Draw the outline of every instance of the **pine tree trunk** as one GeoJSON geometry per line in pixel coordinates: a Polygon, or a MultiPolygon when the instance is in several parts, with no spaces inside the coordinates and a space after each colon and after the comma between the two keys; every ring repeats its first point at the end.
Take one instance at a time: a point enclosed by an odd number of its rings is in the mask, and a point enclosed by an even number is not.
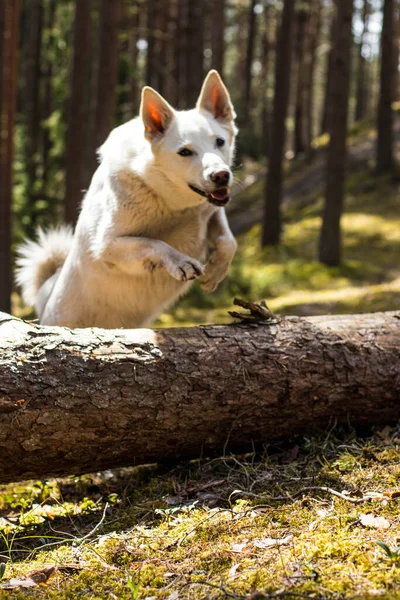
{"type": "Polygon", "coordinates": [[[248,11],[247,42],[244,77],[244,88],[243,101],[240,119],[245,127],[249,129],[249,123],[248,123],[251,107],[252,77],[252,69],[254,57],[254,52],[256,32],[256,15],[255,10],[256,0],[250,0],[248,11]]]}
{"type": "Polygon", "coordinates": [[[343,206],[345,179],[347,127],[350,85],[353,5],[353,0],[336,0],[338,11],[336,33],[333,48],[333,55],[328,114],[328,120],[330,127],[330,140],[327,163],[326,192],[319,246],[319,260],[328,265],[339,265],[341,260],[341,239],[340,222],[343,206]]]}
{"type": "Polygon", "coordinates": [[[311,5],[311,15],[309,21],[309,26],[307,32],[306,60],[305,69],[304,96],[305,111],[304,124],[306,149],[309,150],[311,147],[311,143],[314,137],[314,105],[315,83],[315,74],[317,54],[321,26],[322,0],[312,0],[311,5]]]}
{"type": "Polygon", "coordinates": [[[186,59],[186,66],[187,70],[186,74],[187,84],[187,108],[193,108],[199,95],[204,76],[204,33],[203,29],[204,13],[204,0],[196,0],[196,2],[189,1],[189,9],[187,27],[187,41],[188,45],[186,59]]]}
{"type": "Polygon", "coordinates": [[[132,23],[129,32],[128,52],[131,72],[130,77],[127,107],[125,116],[126,120],[136,117],[139,111],[139,80],[138,59],[139,51],[137,45],[139,39],[140,13],[141,7],[138,1],[134,2],[132,23]]]}
{"type": "MultiPolygon", "coordinates": [[[[54,24],[54,20],[56,7],[56,0],[51,0],[48,4],[44,18],[45,22],[44,27],[47,29],[48,41],[44,49],[45,58],[43,64],[43,95],[41,107],[41,121],[47,121],[51,115],[53,107],[53,62],[49,55],[54,44],[54,38],[52,32],[54,24]]],[[[41,143],[43,174],[42,179],[42,196],[46,197],[48,193],[47,188],[49,177],[49,160],[52,144],[48,125],[41,128],[41,143]]]]}
{"type": "Polygon", "coordinates": [[[306,38],[305,34],[308,28],[308,22],[310,17],[309,12],[311,8],[309,2],[297,12],[296,19],[296,37],[295,52],[297,76],[295,107],[294,153],[297,155],[305,152],[307,148],[307,139],[306,141],[307,130],[305,122],[306,117],[305,96],[306,63],[307,59],[306,52],[306,38]]]}
{"type": "Polygon", "coordinates": [[[4,314],[0,316],[0,482],[23,479],[81,473],[137,464],[204,457],[252,449],[253,445],[270,444],[308,433],[315,427],[327,428],[335,419],[340,424],[356,426],[385,424],[400,417],[400,316],[398,312],[331,317],[289,318],[253,326],[208,326],[192,328],[153,330],[71,330],[30,325],[4,314]]]}
{"type": "Polygon", "coordinates": [[[91,27],[91,0],[75,0],[75,12],[73,26],[73,54],[70,77],[67,125],[66,158],[66,186],[65,209],[65,221],[75,226],[83,196],[83,192],[85,172],[85,145],[87,130],[87,121],[85,117],[89,100],[89,71],[90,67],[88,60],[90,53],[90,37],[87,32],[91,27]]]}
{"type": "Polygon", "coordinates": [[[25,165],[27,180],[27,193],[31,220],[28,235],[33,235],[36,230],[38,213],[37,215],[36,203],[38,199],[36,187],[37,183],[37,173],[40,148],[40,92],[41,70],[40,66],[41,56],[43,13],[42,0],[29,0],[26,5],[26,38],[24,52],[24,75],[23,98],[23,111],[25,119],[25,130],[24,143],[25,165]]]}
{"type": "Polygon", "coordinates": [[[188,62],[187,56],[189,44],[188,37],[189,0],[178,0],[178,9],[177,30],[178,34],[176,38],[175,44],[177,71],[177,90],[178,92],[176,108],[183,109],[189,108],[188,99],[187,60],[188,62]]]}
{"type": "Polygon", "coordinates": [[[393,146],[393,113],[392,109],[393,91],[393,40],[394,0],[384,0],[383,13],[383,20],[381,40],[381,60],[380,83],[380,93],[378,111],[378,121],[377,125],[378,129],[376,170],[379,174],[392,171],[394,167],[393,146]]]}
{"type": "Polygon", "coordinates": [[[364,0],[364,3],[362,16],[363,28],[360,40],[358,60],[356,96],[355,120],[358,121],[365,118],[367,110],[367,97],[368,91],[366,83],[366,76],[367,62],[363,55],[363,48],[366,35],[368,35],[368,21],[370,13],[370,7],[369,0],[364,0]]]}
{"type": "Polygon", "coordinates": [[[268,5],[264,7],[263,30],[261,40],[261,58],[260,91],[260,95],[258,103],[260,107],[260,120],[262,128],[262,133],[266,155],[269,156],[270,148],[270,108],[268,99],[269,83],[269,75],[272,58],[271,22],[272,18],[272,5],[268,5]]]}
{"type": "Polygon", "coordinates": [[[277,46],[275,66],[275,90],[273,108],[271,140],[265,196],[265,202],[262,239],[262,246],[277,244],[280,240],[281,230],[281,206],[284,150],[285,148],[286,120],[289,99],[291,66],[291,45],[294,17],[295,0],[285,0],[277,46]]]}
{"type": "Polygon", "coordinates": [[[99,148],[106,139],[114,126],[115,120],[117,93],[118,75],[118,55],[119,47],[118,43],[119,23],[121,11],[121,4],[122,0],[101,0],[100,8],[99,31],[99,60],[97,86],[94,135],[95,149],[99,148]]]}
{"type": "Polygon", "coordinates": [[[331,85],[333,62],[333,41],[336,36],[337,17],[335,13],[332,17],[330,28],[330,33],[329,37],[331,42],[331,47],[327,55],[326,74],[326,81],[325,85],[323,106],[322,113],[321,128],[320,133],[323,134],[329,131],[329,105],[331,93],[331,85]]]}
{"type": "Polygon", "coordinates": [[[212,11],[211,34],[211,42],[212,58],[211,67],[217,70],[223,78],[224,66],[224,58],[225,48],[224,37],[226,18],[225,19],[226,0],[213,0],[211,3],[212,11]]]}
{"type": "Polygon", "coordinates": [[[1,40],[0,47],[1,52],[0,57],[0,93],[0,203],[0,310],[10,311],[10,303],[12,282],[11,261],[11,217],[12,195],[12,180],[14,149],[13,142],[16,107],[19,33],[20,11],[20,5],[19,0],[4,0],[0,5],[0,36],[1,40]]]}
{"type": "Polygon", "coordinates": [[[397,102],[399,99],[399,74],[400,52],[400,0],[395,0],[394,13],[395,13],[394,24],[394,30],[393,49],[394,55],[393,78],[392,90],[393,94],[393,102],[397,102]]]}

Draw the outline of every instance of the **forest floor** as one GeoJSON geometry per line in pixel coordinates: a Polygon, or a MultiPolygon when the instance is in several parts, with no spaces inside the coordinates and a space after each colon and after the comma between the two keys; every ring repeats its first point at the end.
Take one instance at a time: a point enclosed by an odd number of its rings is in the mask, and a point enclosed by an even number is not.
{"type": "MultiPolygon", "coordinates": [[[[225,456],[215,460],[200,460],[167,467],[152,465],[64,479],[29,482],[0,486],[0,595],[11,599],[166,600],[209,600],[213,599],[256,600],[279,598],[330,599],[378,598],[393,600],[400,597],[400,428],[381,425],[372,432],[355,433],[351,427],[338,429],[333,422],[331,429],[242,456],[225,456]]],[[[285,314],[314,314],[398,309],[400,286],[400,234],[399,181],[375,177],[368,161],[373,159],[370,151],[351,167],[346,190],[346,207],[343,219],[343,265],[332,269],[315,262],[322,204],[321,160],[292,162],[285,200],[283,241],[279,247],[259,249],[260,224],[254,224],[254,213],[262,207],[262,178],[254,173],[254,182],[233,200],[232,217],[253,214],[238,236],[239,250],[229,276],[216,293],[205,297],[197,285],[170,315],[163,315],[160,324],[226,322],[234,295],[251,300],[265,299],[272,310],[285,314]]],[[[354,132],[353,148],[370,145],[370,130],[354,132]]]]}
{"type": "Polygon", "coordinates": [[[384,427],[370,437],[358,438],[350,428],[346,431],[337,428],[278,447],[268,447],[261,453],[189,462],[165,470],[154,465],[65,479],[9,485],[0,488],[0,557],[6,567],[0,584],[7,598],[19,600],[32,598],[62,600],[81,598],[92,600],[205,600],[231,598],[237,600],[259,600],[273,598],[338,599],[349,598],[393,600],[400,597],[400,429],[384,427]]]}

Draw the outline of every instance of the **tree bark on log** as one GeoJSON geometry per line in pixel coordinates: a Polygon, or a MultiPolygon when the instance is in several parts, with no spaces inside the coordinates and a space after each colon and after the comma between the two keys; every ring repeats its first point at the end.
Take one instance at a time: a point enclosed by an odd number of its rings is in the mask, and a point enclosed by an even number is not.
{"type": "Polygon", "coordinates": [[[250,450],[253,444],[270,444],[336,422],[363,426],[388,423],[400,418],[400,312],[302,318],[290,317],[259,323],[172,329],[105,330],[97,329],[73,330],[29,324],[0,312],[0,481],[75,474],[137,464],[219,455],[225,452],[250,450]]]}

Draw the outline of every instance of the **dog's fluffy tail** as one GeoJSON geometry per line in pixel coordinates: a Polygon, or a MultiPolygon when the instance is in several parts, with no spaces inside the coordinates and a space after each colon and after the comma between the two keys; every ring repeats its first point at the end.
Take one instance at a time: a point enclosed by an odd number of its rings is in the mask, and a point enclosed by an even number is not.
{"type": "Polygon", "coordinates": [[[63,226],[58,228],[45,231],[39,228],[37,241],[33,241],[29,240],[23,243],[18,249],[16,280],[18,285],[22,288],[22,296],[25,303],[32,306],[35,306],[38,293],[42,285],[63,265],[72,245],[73,237],[73,229],[67,226],[63,226]]]}

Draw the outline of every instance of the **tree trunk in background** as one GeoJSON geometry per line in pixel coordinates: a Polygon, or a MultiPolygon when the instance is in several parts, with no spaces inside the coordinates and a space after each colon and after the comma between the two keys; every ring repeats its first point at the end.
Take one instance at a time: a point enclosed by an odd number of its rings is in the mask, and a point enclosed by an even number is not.
{"type": "Polygon", "coordinates": [[[170,24],[172,20],[172,13],[171,11],[173,3],[171,0],[159,0],[159,7],[158,24],[159,33],[157,63],[159,74],[158,78],[157,89],[163,96],[166,96],[170,86],[171,73],[172,69],[171,58],[173,61],[173,45],[171,42],[173,38],[169,38],[170,32],[170,24]]]}
{"type": "Polygon", "coordinates": [[[392,90],[393,94],[393,102],[399,101],[399,73],[400,51],[400,0],[395,0],[394,11],[395,16],[393,25],[394,29],[393,48],[394,55],[393,78],[392,90]]]}
{"type": "MultiPolygon", "coordinates": [[[[54,43],[54,39],[52,33],[54,22],[56,4],[56,0],[51,0],[48,5],[44,17],[44,27],[48,33],[48,41],[46,45],[43,49],[43,53],[45,57],[42,71],[43,85],[43,94],[41,106],[41,118],[42,122],[47,121],[52,113],[53,105],[53,62],[48,55],[52,48],[54,43]]],[[[42,138],[41,143],[43,172],[42,181],[42,189],[41,196],[47,197],[47,186],[49,178],[49,157],[52,145],[49,129],[48,125],[42,127],[42,138]]]]}
{"type": "Polygon", "coordinates": [[[368,64],[363,54],[363,48],[366,35],[368,35],[368,22],[370,14],[370,5],[369,0],[364,0],[364,4],[362,14],[362,19],[363,27],[359,47],[357,76],[356,91],[356,99],[355,120],[358,121],[366,117],[367,109],[367,102],[368,88],[366,82],[366,71],[368,64]]]}
{"type": "Polygon", "coordinates": [[[187,98],[187,108],[193,108],[199,95],[204,76],[204,0],[196,0],[195,2],[189,0],[189,5],[187,39],[188,46],[186,53],[186,58],[187,98]]]}
{"type": "Polygon", "coordinates": [[[138,115],[139,109],[139,80],[138,59],[139,51],[137,45],[139,38],[139,33],[141,10],[138,0],[133,4],[133,14],[131,15],[132,23],[129,32],[128,50],[130,65],[130,78],[128,96],[128,105],[126,113],[126,120],[133,118],[138,115]]]}
{"type": "Polygon", "coordinates": [[[329,131],[329,106],[331,90],[331,85],[333,62],[333,40],[335,39],[336,31],[337,17],[334,13],[331,18],[330,33],[329,38],[331,42],[331,47],[329,51],[327,56],[326,75],[326,81],[324,93],[324,97],[322,114],[321,129],[320,133],[322,134],[329,131]]]}
{"type": "Polygon", "coordinates": [[[188,22],[189,0],[178,0],[177,36],[175,42],[175,46],[177,70],[177,101],[176,106],[180,109],[187,108],[187,90],[188,86],[187,77],[187,63],[188,41],[188,22]]]}
{"type": "Polygon", "coordinates": [[[322,4],[321,0],[311,0],[311,13],[307,32],[306,45],[306,52],[304,92],[305,97],[304,101],[305,107],[305,135],[306,149],[309,150],[314,136],[314,105],[315,75],[317,52],[321,27],[321,22],[322,4]]]}
{"type": "Polygon", "coordinates": [[[178,84],[179,78],[177,56],[177,38],[179,34],[179,13],[179,0],[165,0],[165,11],[167,11],[166,36],[163,46],[162,67],[166,72],[164,76],[163,92],[166,98],[173,107],[178,106],[178,84]],[[163,65],[165,61],[165,67],[163,65]]]}
{"type": "MultiPolygon", "coordinates": [[[[99,61],[97,82],[96,105],[94,124],[94,139],[95,149],[99,148],[106,139],[114,126],[115,122],[118,76],[118,45],[119,23],[121,11],[121,0],[101,0],[99,22],[99,61]]],[[[97,160],[94,155],[94,167],[97,167],[97,160]]]]}
{"type": "Polygon", "coordinates": [[[235,52],[236,59],[233,77],[233,84],[232,86],[234,102],[240,119],[243,97],[243,93],[242,93],[244,82],[245,65],[247,42],[247,30],[246,26],[248,14],[248,0],[236,0],[235,5],[234,22],[237,32],[235,38],[236,54],[235,52]]]}
{"type": "Polygon", "coordinates": [[[256,14],[254,10],[256,4],[256,0],[250,0],[248,11],[247,42],[244,76],[243,99],[240,119],[245,127],[249,129],[250,128],[249,119],[251,107],[252,78],[252,69],[254,57],[254,52],[256,32],[256,14]]]}
{"type": "Polygon", "coordinates": [[[261,41],[261,57],[260,90],[260,94],[258,103],[260,107],[260,120],[262,129],[262,133],[266,155],[269,156],[270,146],[270,110],[268,94],[269,88],[269,76],[272,53],[271,26],[272,14],[272,6],[268,4],[264,8],[264,12],[263,27],[261,41]]]}
{"type": "Polygon", "coordinates": [[[25,119],[25,131],[24,142],[25,164],[27,179],[27,192],[30,209],[31,222],[28,233],[31,237],[36,232],[37,218],[36,200],[38,200],[37,179],[37,172],[40,147],[40,92],[41,70],[40,65],[42,37],[43,13],[42,0],[27,0],[26,5],[26,40],[24,40],[24,66],[23,107],[25,119]]]}
{"type": "Polygon", "coordinates": [[[394,166],[393,149],[393,114],[392,110],[393,88],[393,40],[394,0],[384,0],[383,15],[383,22],[381,40],[381,59],[380,82],[380,93],[378,109],[378,118],[377,122],[378,132],[377,147],[376,170],[379,174],[392,171],[394,166]]]}
{"type": "Polygon", "coordinates": [[[308,146],[306,137],[307,135],[307,130],[305,121],[306,117],[305,102],[305,82],[307,53],[305,48],[306,42],[306,37],[305,35],[310,17],[309,11],[311,11],[310,0],[297,11],[296,18],[296,32],[295,55],[297,76],[297,80],[295,104],[295,118],[294,141],[294,149],[295,155],[304,153],[308,146]]]}
{"type": "Polygon", "coordinates": [[[281,231],[281,206],[283,167],[286,127],[286,119],[289,99],[291,66],[291,45],[294,17],[295,0],[285,0],[277,45],[275,68],[275,93],[274,97],[270,151],[266,186],[265,191],[265,203],[262,238],[262,246],[270,245],[279,243],[281,231]]]}
{"type": "Polygon", "coordinates": [[[253,445],[270,444],[309,433],[317,427],[326,429],[333,423],[355,426],[384,425],[399,418],[400,321],[396,312],[373,314],[280,319],[255,326],[219,326],[150,330],[73,330],[30,325],[4,314],[0,315],[0,482],[90,472],[136,464],[214,456],[253,450],[253,445]]]}
{"type": "Polygon", "coordinates": [[[211,31],[211,49],[212,53],[211,68],[216,69],[223,78],[224,64],[224,53],[225,49],[224,36],[226,19],[225,16],[226,0],[213,0],[211,7],[212,12],[211,31]]]}
{"type": "Polygon", "coordinates": [[[75,0],[75,12],[73,26],[73,55],[70,75],[69,96],[67,121],[66,160],[66,185],[65,210],[65,221],[70,224],[75,225],[83,195],[82,190],[84,186],[85,168],[85,145],[87,130],[87,121],[86,116],[90,90],[88,85],[90,66],[88,59],[90,55],[90,37],[87,32],[91,30],[91,0],[75,0]]]}
{"type": "Polygon", "coordinates": [[[146,70],[145,85],[152,86],[154,87],[155,73],[156,69],[155,64],[155,26],[154,28],[155,23],[158,0],[147,0],[147,20],[146,31],[147,29],[146,37],[147,43],[146,66],[146,70]]]}
{"type": "Polygon", "coordinates": [[[0,310],[10,310],[10,303],[12,284],[11,261],[11,228],[12,184],[13,158],[14,154],[13,141],[16,107],[17,83],[17,61],[19,41],[20,9],[19,0],[4,0],[0,4],[0,70],[0,183],[0,310]]]}
{"type": "Polygon", "coordinates": [[[328,116],[330,139],[327,162],[326,194],[323,215],[323,220],[319,243],[319,258],[320,262],[333,266],[341,264],[341,237],[340,222],[343,206],[345,179],[346,153],[346,146],[351,68],[350,69],[352,37],[353,0],[336,0],[337,8],[337,22],[336,33],[333,45],[333,54],[328,116]]]}

